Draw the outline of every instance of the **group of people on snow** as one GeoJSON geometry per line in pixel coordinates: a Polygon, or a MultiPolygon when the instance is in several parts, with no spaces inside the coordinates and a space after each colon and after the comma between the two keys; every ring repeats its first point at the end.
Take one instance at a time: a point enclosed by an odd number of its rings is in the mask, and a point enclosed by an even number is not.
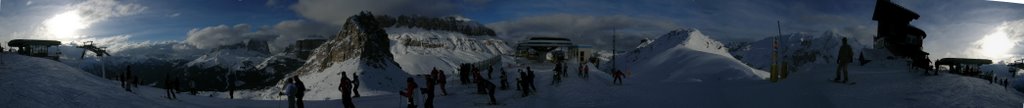
{"type": "Polygon", "coordinates": [[[303,98],[306,91],[304,84],[297,76],[293,76],[293,77],[287,79],[284,92],[287,96],[288,102],[288,108],[303,108],[304,106],[303,98]]]}

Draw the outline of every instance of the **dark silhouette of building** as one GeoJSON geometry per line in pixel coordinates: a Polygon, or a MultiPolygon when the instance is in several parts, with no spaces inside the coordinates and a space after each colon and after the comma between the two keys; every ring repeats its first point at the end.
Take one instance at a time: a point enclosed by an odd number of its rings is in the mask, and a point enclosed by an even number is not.
{"type": "Polygon", "coordinates": [[[922,48],[923,40],[926,36],[924,31],[911,25],[910,22],[919,18],[920,16],[914,12],[903,7],[893,3],[888,0],[877,0],[872,20],[878,21],[878,34],[874,39],[875,43],[874,48],[886,48],[896,56],[906,58],[911,58],[916,61],[921,60],[926,60],[928,53],[923,51],[922,48]]]}
{"type": "Polygon", "coordinates": [[[59,58],[59,50],[57,55],[53,55],[49,54],[49,47],[61,45],[61,41],[51,40],[46,40],[24,39],[15,39],[8,42],[8,46],[15,47],[19,50],[15,51],[19,54],[36,57],[51,58],[49,59],[58,60],[59,58]]]}

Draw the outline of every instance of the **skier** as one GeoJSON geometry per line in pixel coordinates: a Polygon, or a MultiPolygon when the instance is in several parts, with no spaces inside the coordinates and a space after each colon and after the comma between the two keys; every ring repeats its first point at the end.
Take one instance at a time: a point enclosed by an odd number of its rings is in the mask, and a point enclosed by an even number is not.
{"type": "Polygon", "coordinates": [[[304,93],[306,90],[306,89],[303,82],[296,76],[293,76],[292,78],[297,91],[295,91],[295,96],[296,100],[295,100],[297,104],[297,108],[304,108],[304,103],[303,101],[304,93]]]}
{"type": "Polygon", "coordinates": [[[464,85],[469,83],[469,72],[470,70],[467,64],[461,64],[459,68],[459,74],[460,80],[464,85]]]}
{"type": "Polygon", "coordinates": [[[568,67],[567,62],[562,62],[561,66],[562,68],[561,73],[559,73],[563,76],[561,77],[568,77],[568,67]]]}
{"type": "Polygon", "coordinates": [[[508,88],[508,80],[507,82],[508,78],[506,73],[503,69],[500,76],[501,89],[503,90],[507,90],[508,88]]]}
{"type": "Polygon", "coordinates": [[[342,93],[342,100],[345,108],[354,108],[354,105],[351,100],[352,96],[351,92],[352,88],[351,80],[348,77],[347,79],[347,74],[346,72],[342,72],[342,77],[339,84],[339,88],[338,88],[342,93]]]}
{"type": "Polygon", "coordinates": [[[288,103],[288,108],[295,108],[295,97],[297,90],[296,86],[294,84],[294,79],[288,78],[290,79],[287,79],[285,87],[285,93],[287,97],[288,103]]]}
{"type": "Polygon", "coordinates": [[[561,69],[559,69],[560,65],[556,65],[556,68],[554,74],[553,74],[554,76],[552,77],[553,79],[550,85],[554,85],[560,82],[561,80],[561,72],[557,72],[561,69]]]}
{"type": "Polygon", "coordinates": [[[481,74],[480,69],[476,68],[474,68],[473,71],[473,75],[474,79],[473,81],[477,86],[477,93],[479,94],[483,94],[487,91],[483,88],[483,85],[481,81],[484,80],[481,74]]]}
{"type": "Polygon", "coordinates": [[[437,81],[440,86],[440,90],[442,91],[442,95],[445,96],[447,96],[448,95],[446,89],[446,76],[444,71],[442,70],[438,70],[439,72],[437,73],[439,73],[436,80],[437,80],[437,81]]]}
{"type": "Polygon", "coordinates": [[[493,79],[493,76],[492,78],[494,70],[494,66],[489,66],[488,69],[488,74],[487,79],[493,79]]]}
{"type": "Polygon", "coordinates": [[[407,86],[405,90],[400,93],[403,96],[407,98],[407,107],[410,108],[416,108],[415,102],[413,96],[415,92],[414,92],[417,87],[417,85],[411,76],[408,78],[407,79],[407,86]]]}
{"type": "Polygon", "coordinates": [[[578,77],[582,77],[580,78],[584,77],[583,74],[584,66],[583,68],[584,64],[583,65],[581,61],[581,65],[580,63],[577,69],[578,73],[578,77]]]}
{"type": "Polygon", "coordinates": [[[181,88],[180,90],[180,80],[178,78],[174,77],[172,77],[171,84],[171,86],[170,84],[172,91],[173,89],[172,94],[172,98],[173,96],[176,100],[176,94],[180,92],[181,88]]]}
{"type": "Polygon", "coordinates": [[[529,91],[535,92],[537,91],[534,83],[535,81],[534,82],[535,76],[534,71],[529,67],[527,67],[527,71],[528,71],[526,79],[526,84],[528,85],[527,87],[531,90],[529,91]]]}
{"type": "MultiPolygon", "coordinates": [[[[167,74],[169,75],[165,75],[165,77],[163,81],[163,87],[165,90],[165,97],[169,99],[170,99],[170,95],[171,91],[169,90],[171,90],[169,85],[170,83],[170,78],[169,76],[171,75],[167,74]]],[[[120,77],[123,79],[124,79],[124,77],[120,77]]],[[[123,73],[122,76],[124,75],[123,73]]]]}
{"type": "Polygon", "coordinates": [[[190,80],[190,85],[189,83],[190,88],[189,90],[191,95],[196,95],[197,93],[195,86],[195,82],[194,80],[190,80]]]}
{"type": "Polygon", "coordinates": [[[488,104],[492,105],[496,105],[495,92],[495,84],[491,83],[490,81],[482,80],[484,84],[486,89],[487,89],[487,93],[489,96],[490,102],[488,104]]]}
{"type": "Polygon", "coordinates": [[[124,76],[124,80],[123,81],[125,82],[121,83],[124,85],[122,85],[126,90],[130,92],[132,91],[130,86],[131,80],[130,76],[132,76],[131,73],[132,73],[130,65],[126,66],[126,72],[124,76]]]}
{"type": "Polygon", "coordinates": [[[583,69],[582,73],[583,71],[583,76],[584,78],[588,78],[589,76],[589,66],[584,64],[583,67],[583,69]]]}
{"type": "MultiPolygon", "coordinates": [[[[228,88],[227,86],[229,93],[229,99],[233,99],[234,95],[233,96],[235,89],[235,81],[231,80],[227,81],[228,83],[228,88]]],[[[293,81],[289,81],[289,82],[293,82],[294,80],[293,81]]]]}
{"type": "Polygon", "coordinates": [[[848,44],[847,42],[847,38],[843,37],[845,38],[842,38],[842,46],[840,47],[838,56],[837,60],[838,66],[836,72],[836,78],[832,81],[838,82],[845,83],[849,80],[848,77],[848,73],[847,64],[851,62],[852,62],[852,53],[853,53],[851,48],[848,44]]]}
{"type": "Polygon", "coordinates": [[[428,76],[425,78],[425,82],[427,86],[425,89],[421,90],[426,96],[426,99],[424,104],[424,108],[433,108],[434,93],[436,81],[432,76],[428,76]]]}
{"type": "Polygon", "coordinates": [[[616,84],[621,85],[623,80],[624,74],[621,70],[617,70],[613,71],[613,78],[614,76],[613,83],[616,84]]]}
{"type": "Polygon", "coordinates": [[[360,82],[358,78],[359,78],[354,72],[353,74],[352,83],[353,87],[352,92],[354,95],[354,97],[360,97],[361,95],[359,93],[358,89],[360,85],[360,82]]]}
{"type": "Polygon", "coordinates": [[[172,86],[173,82],[171,77],[168,77],[171,75],[167,75],[168,76],[165,76],[164,87],[166,92],[166,96],[168,99],[172,99],[172,100],[176,98],[175,94],[174,93],[174,88],[172,86]]]}

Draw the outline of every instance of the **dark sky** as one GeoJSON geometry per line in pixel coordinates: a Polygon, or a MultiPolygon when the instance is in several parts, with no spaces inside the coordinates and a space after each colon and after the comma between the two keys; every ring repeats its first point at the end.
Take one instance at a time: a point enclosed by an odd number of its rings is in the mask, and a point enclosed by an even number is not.
{"type": "MultiPolygon", "coordinates": [[[[486,25],[498,31],[501,38],[513,40],[528,36],[565,36],[599,46],[608,46],[611,31],[615,30],[624,39],[654,38],[675,29],[696,28],[705,34],[721,41],[752,41],[779,34],[776,22],[780,22],[783,34],[803,32],[814,34],[821,34],[827,31],[836,32],[855,39],[867,45],[876,31],[877,22],[870,20],[876,0],[119,0],[1,0],[0,6],[0,30],[0,41],[18,38],[54,39],[70,41],[93,40],[112,43],[142,43],[157,41],[173,41],[187,43],[201,47],[230,44],[241,38],[259,38],[275,40],[275,44],[287,44],[295,39],[306,38],[321,38],[334,33],[345,18],[360,11],[371,11],[377,14],[437,16],[463,16],[486,25]]],[[[1024,4],[976,0],[894,0],[894,2],[920,14],[921,18],[911,23],[927,32],[925,50],[931,53],[933,58],[959,57],[1005,59],[1024,54],[1024,50],[1017,50],[1024,30],[1024,4]]]]}

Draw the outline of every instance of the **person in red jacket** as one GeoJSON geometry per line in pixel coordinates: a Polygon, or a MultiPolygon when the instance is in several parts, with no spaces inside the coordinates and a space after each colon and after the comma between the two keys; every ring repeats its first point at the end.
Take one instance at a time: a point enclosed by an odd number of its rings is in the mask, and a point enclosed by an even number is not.
{"type": "Polygon", "coordinates": [[[407,98],[407,104],[408,108],[416,108],[415,102],[413,97],[415,89],[418,88],[417,85],[412,77],[408,77],[410,78],[407,78],[407,86],[405,90],[400,93],[402,96],[407,98]]]}

